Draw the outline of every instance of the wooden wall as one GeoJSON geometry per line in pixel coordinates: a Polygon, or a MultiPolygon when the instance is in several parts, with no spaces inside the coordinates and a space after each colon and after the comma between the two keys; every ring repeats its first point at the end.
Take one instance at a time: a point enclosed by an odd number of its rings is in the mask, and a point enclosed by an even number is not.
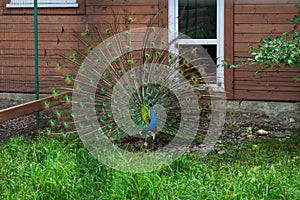
{"type": "MultiPolygon", "coordinates": [[[[5,0],[0,2],[0,78],[0,92],[13,92],[30,93],[34,92],[34,40],[33,9],[31,8],[24,9],[20,8],[6,8],[6,4],[9,3],[9,0],[5,0]]],[[[57,42],[57,38],[61,36],[63,27],[66,32],[70,32],[71,32],[71,28],[78,28],[80,23],[84,23],[85,4],[83,0],[79,0],[80,8],[60,9],[51,8],[39,9],[39,49],[39,68],[41,92],[46,92],[50,91],[50,85],[54,85],[58,81],[53,76],[55,75],[54,68],[58,52],[57,50],[65,49],[73,45],[74,41],[68,37],[67,33],[60,40],[67,40],[58,45],[57,42]]]]}
{"type": "MultiPolygon", "coordinates": [[[[233,49],[234,61],[239,61],[250,55],[247,52],[249,43],[252,43],[256,45],[260,38],[269,35],[279,35],[286,31],[292,30],[294,25],[286,22],[286,18],[291,18],[299,11],[292,6],[294,5],[293,0],[234,0],[233,11],[233,49]]],[[[233,71],[233,80],[232,84],[233,90],[233,95],[234,99],[261,100],[286,101],[300,101],[300,82],[293,81],[292,78],[300,74],[300,70],[286,68],[282,68],[279,73],[269,70],[256,74],[254,68],[244,67],[233,71]]]]}
{"type": "MultiPolygon", "coordinates": [[[[39,23],[39,69],[41,92],[45,93],[49,92],[53,86],[63,83],[62,79],[56,77],[55,67],[58,60],[62,60],[60,54],[76,49],[79,45],[78,40],[74,37],[74,33],[80,33],[85,30],[85,25],[90,22],[99,25],[113,22],[113,12],[117,16],[120,27],[124,26],[124,18],[125,14],[135,19],[134,23],[130,28],[145,27],[149,21],[155,26],[163,26],[167,21],[166,17],[161,16],[166,14],[165,2],[157,0],[120,0],[116,1],[108,0],[77,0],[79,4],[79,8],[40,8],[38,21],[39,23]]],[[[0,1],[0,92],[11,92],[30,93],[34,92],[34,55],[33,14],[33,9],[29,8],[25,9],[9,9],[5,7],[9,0],[0,1]]]]}
{"type": "MultiPolygon", "coordinates": [[[[78,48],[79,42],[72,34],[82,32],[86,23],[91,22],[99,25],[112,21],[113,12],[119,16],[130,15],[136,20],[133,26],[138,27],[147,26],[149,19],[154,26],[166,26],[168,18],[167,11],[167,0],[78,0],[79,8],[67,8],[61,9],[53,8],[39,9],[39,64],[41,92],[48,93],[53,85],[60,84],[62,80],[54,76],[56,63],[61,57],[57,55],[74,48],[78,48]]],[[[293,6],[293,0],[225,0],[225,57],[238,61],[248,56],[247,51],[249,43],[256,43],[260,38],[270,34],[278,34],[291,29],[293,25],[286,22],[285,18],[291,18],[297,11],[293,6]]],[[[0,92],[11,92],[34,93],[34,78],[33,9],[7,9],[5,6],[10,0],[2,0],[0,6],[0,92]]],[[[270,70],[256,74],[253,69],[245,67],[240,69],[225,71],[225,84],[229,99],[267,100],[284,101],[300,101],[300,83],[292,82],[292,77],[300,73],[291,69],[283,69],[281,73],[277,73],[270,70]]],[[[122,26],[125,22],[120,19],[118,23],[122,26]]]]}

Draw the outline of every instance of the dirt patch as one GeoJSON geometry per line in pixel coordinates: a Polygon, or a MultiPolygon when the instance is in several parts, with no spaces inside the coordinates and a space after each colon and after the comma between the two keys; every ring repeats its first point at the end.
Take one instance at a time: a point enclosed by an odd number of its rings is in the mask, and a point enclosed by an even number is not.
{"type": "MultiPolygon", "coordinates": [[[[263,114],[243,113],[236,112],[234,113],[227,113],[226,120],[223,130],[217,143],[217,145],[222,143],[224,141],[233,141],[239,144],[245,141],[260,138],[266,138],[271,136],[271,135],[282,139],[289,137],[291,131],[297,130],[297,122],[295,119],[286,117],[276,118],[263,114]]],[[[0,123],[0,144],[6,143],[8,139],[17,135],[28,136],[34,139],[38,133],[35,114],[25,116],[19,117],[15,119],[0,123]]],[[[135,138],[133,137],[116,144],[119,146],[130,151],[155,151],[161,149],[172,141],[173,137],[160,134],[158,134],[154,137],[142,138],[135,138]]],[[[181,139],[177,139],[176,144],[180,145],[173,148],[178,148],[190,151],[196,151],[203,148],[200,137],[197,136],[197,139],[192,142],[181,139]]],[[[40,111],[40,126],[41,130],[45,130],[51,117],[53,114],[54,110],[40,111]]]]}
{"type": "MultiPolygon", "coordinates": [[[[0,123],[0,144],[6,143],[9,138],[19,135],[22,136],[28,136],[32,138],[33,139],[37,136],[38,132],[38,130],[36,120],[36,116],[35,114],[31,114],[29,115],[23,116],[10,120],[0,123]]],[[[48,126],[48,122],[53,111],[47,110],[49,111],[42,111],[38,114],[40,114],[40,125],[41,129],[45,128],[48,126]]]]}

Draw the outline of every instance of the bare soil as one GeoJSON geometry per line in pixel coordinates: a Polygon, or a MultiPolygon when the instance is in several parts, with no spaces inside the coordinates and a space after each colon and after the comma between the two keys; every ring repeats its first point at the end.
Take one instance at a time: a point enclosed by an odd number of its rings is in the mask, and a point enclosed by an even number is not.
{"type": "MultiPolygon", "coordinates": [[[[295,119],[283,117],[277,118],[272,117],[262,114],[245,113],[235,112],[235,114],[229,113],[227,115],[223,130],[217,143],[217,145],[225,141],[233,141],[239,144],[245,141],[260,138],[266,138],[272,136],[277,137],[280,139],[288,138],[291,131],[295,131],[298,127],[295,119]]],[[[15,119],[0,123],[0,144],[6,143],[9,138],[19,135],[29,137],[33,139],[39,134],[36,123],[36,117],[34,113],[30,115],[23,116],[15,119]]],[[[142,150],[151,151],[159,150],[171,142],[174,138],[170,136],[158,134],[154,138],[150,137],[146,139],[136,138],[133,137],[116,144],[130,151],[142,150]]],[[[40,111],[40,130],[44,130],[48,126],[48,122],[53,112],[53,110],[40,111]]],[[[189,151],[197,151],[197,149],[201,148],[201,139],[196,138],[192,143],[183,139],[178,139],[177,143],[182,145],[187,144],[189,145],[189,151]]]]}

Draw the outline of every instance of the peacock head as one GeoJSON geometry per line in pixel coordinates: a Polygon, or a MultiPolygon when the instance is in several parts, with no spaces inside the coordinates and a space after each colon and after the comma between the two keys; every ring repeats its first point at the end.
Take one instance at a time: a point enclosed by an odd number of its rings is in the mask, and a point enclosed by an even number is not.
{"type": "Polygon", "coordinates": [[[149,107],[153,107],[156,103],[153,99],[149,104],[149,107]]]}

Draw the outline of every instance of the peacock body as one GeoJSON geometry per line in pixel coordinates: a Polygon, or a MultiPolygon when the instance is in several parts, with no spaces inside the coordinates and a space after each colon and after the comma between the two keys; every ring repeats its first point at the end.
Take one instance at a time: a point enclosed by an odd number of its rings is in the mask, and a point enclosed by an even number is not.
{"type": "MultiPolygon", "coordinates": [[[[52,93],[66,103],[62,107],[56,108],[53,116],[46,131],[50,134],[66,134],[78,132],[81,138],[92,152],[105,153],[100,150],[112,144],[127,144],[143,141],[141,146],[135,149],[141,150],[149,147],[155,150],[159,149],[147,144],[151,140],[153,144],[161,142],[162,137],[170,138],[166,145],[169,145],[174,137],[176,142],[191,143],[197,135],[202,135],[204,139],[208,132],[217,132],[223,125],[225,99],[223,89],[212,87],[216,79],[215,69],[216,65],[204,48],[198,45],[180,45],[180,40],[189,38],[185,35],[173,32],[164,28],[154,27],[131,29],[130,25],[134,23],[134,19],[124,15],[125,29],[121,30],[114,24],[104,24],[100,27],[87,22],[81,34],[73,34],[81,45],[79,49],[72,49],[61,54],[62,59],[55,66],[58,78],[64,81],[64,85],[59,85],[52,89],[52,93]],[[170,40],[170,35],[176,35],[175,39],[170,40]]],[[[217,136],[213,134],[207,138],[207,142],[215,141],[217,136]]],[[[44,102],[46,107],[50,106],[51,102],[44,102]]]]}

